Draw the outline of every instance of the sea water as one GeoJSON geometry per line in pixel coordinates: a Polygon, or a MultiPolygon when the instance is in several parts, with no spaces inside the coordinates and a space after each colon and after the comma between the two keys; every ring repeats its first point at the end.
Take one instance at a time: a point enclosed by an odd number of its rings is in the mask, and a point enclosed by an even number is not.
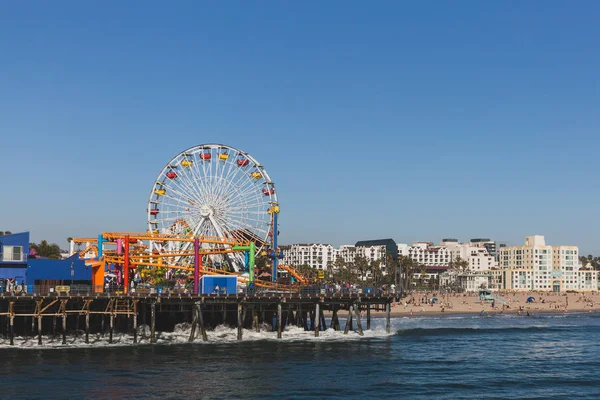
{"type": "Polygon", "coordinates": [[[132,346],[132,336],[120,334],[114,336],[115,344],[108,344],[108,336],[92,335],[88,346],[81,335],[69,336],[64,347],[60,335],[55,338],[44,336],[42,346],[37,346],[37,337],[19,337],[12,348],[3,337],[0,342],[0,399],[231,399],[384,398],[433,399],[600,399],[600,314],[542,314],[529,317],[512,315],[485,317],[467,315],[435,317],[393,318],[391,334],[385,332],[384,319],[373,319],[373,328],[362,337],[353,332],[346,334],[329,330],[315,338],[313,333],[292,327],[283,332],[283,339],[276,339],[276,332],[244,330],[244,341],[237,342],[237,329],[224,327],[208,332],[209,342],[187,343],[190,325],[178,325],[173,333],[158,332],[157,345],[150,344],[147,326],[140,328],[140,344],[132,346]]]}

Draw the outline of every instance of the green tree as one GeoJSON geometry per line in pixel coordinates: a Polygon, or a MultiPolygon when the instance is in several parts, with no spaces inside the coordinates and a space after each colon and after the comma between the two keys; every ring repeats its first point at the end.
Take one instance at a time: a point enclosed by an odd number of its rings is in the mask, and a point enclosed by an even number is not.
{"type": "Polygon", "coordinates": [[[370,264],[369,266],[369,262],[364,256],[358,255],[355,258],[354,266],[358,273],[358,275],[361,281],[363,281],[366,279],[366,275],[369,270],[370,264]]]}
{"type": "Polygon", "coordinates": [[[372,260],[369,264],[369,269],[371,280],[374,284],[376,284],[380,283],[381,279],[383,276],[383,272],[381,268],[382,261],[380,260],[372,260]]]}
{"type": "Polygon", "coordinates": [[[449,264],[454,269],[456,269],[462,272],[468,271],[469,269],[469,262],[466,260],[464,260],[459,256],[449,264]]]}
{"type": "Polygon", "coordinates": [[[46,240],[42,240],[39,244],[34,243],[30,243],[30,247],[34,249],[40,257],[46,257],[52,259],[61,259],[61,251],[59,246],[55,243],[49,244],[46,240]]]}
{"type": "Polygon", "coordinates": [[[412,282],[417,266],[416,262],[411,258],[407,256],[402,255],[398,257],[398,265],[400,281],[400,285],[405,291],[409,288],[412,282]]]}

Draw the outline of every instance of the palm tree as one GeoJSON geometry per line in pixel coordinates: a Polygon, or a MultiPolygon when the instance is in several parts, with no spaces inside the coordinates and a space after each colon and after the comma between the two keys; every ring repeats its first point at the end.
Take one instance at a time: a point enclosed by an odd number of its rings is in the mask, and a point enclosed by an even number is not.
{"type": "Polygon", "coordinates": [[[454,269],[456,269],[462,272],[468,271],[469,269],[469,262],[466,260],[464,260],[459,256],[449,264],[454,269]]]}
{"type": "Polygon", "coordinates": [[[364,281],[366,278],[366,274],[369,269],[369,262],[364,256],[358,255],[355,258],[355,268],[358,270],[361,281],[364,281]]]}

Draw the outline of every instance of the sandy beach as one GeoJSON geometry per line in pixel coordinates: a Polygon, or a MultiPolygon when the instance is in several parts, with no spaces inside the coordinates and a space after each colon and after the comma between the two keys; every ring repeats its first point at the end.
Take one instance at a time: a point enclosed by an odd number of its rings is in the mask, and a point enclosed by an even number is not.
{"type": "MultiPolygon", "coordinates": [[[[433,292],[415,292],[398,302],[392,304],[391,316],[417,316],[479,313],[483,312],[489,315],[504,313],[521,313],[525,315],[529,312],[530,314],[552,312],[556,313],[575,312],[600,312],[600,293],[596,292],[575,293],[531,292],[494,292],[494,296],[500,300],[493,302],[484,302],[480,301],[478,293],[466,294],[462,293],[456,294],[433,292]],[[530,297],[536,298],[534,302],[528,303],[526,300],[530,297]],[[437,298],[436,303],[431,303],[432,298],[437,298]]],[[[372,316],[383,316],[386,312],[372,312],[372,316]]]]}

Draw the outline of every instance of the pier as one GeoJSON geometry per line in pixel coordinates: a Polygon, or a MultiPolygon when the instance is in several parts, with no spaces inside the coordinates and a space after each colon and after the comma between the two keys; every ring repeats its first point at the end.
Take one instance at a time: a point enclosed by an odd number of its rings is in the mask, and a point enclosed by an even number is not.
{"type": "Polygon", "coordinates": [[[285,326],[296,326],[312,332],[318,338],[319,332],[330,328],[347,334],[356,327],[359,336],[371,327],[371,311],[386,311],[386,331],[390,333],[390,305],[395,297],[384,294],[364,294],[338,293],[318,294],[286,293],[219,295],[155,294],[113,294],[99,293],[70,295],[58,293],[41,296],[4,294],[0,296],[0,332],[10,339],[10,345],[14,345],[15,336],[37,336],[39,346],[43,344],[43,335],[62,335],[62,344],[67,344],[67,334],[85,335],[85,342],[89,344],[89,335],[97,333],[108,334],[110,344],[115,332],[133,332],[132,344],[138,342],[138,326],[147,324],[150,328],[150,343],[156,343],[157,331],[172,331],[177,323],[191,323],[190,342],[197,340],[208,341],[210,330],[220,325],[237,327],[237,340],[243,340],[243,329],[260,330],[264,323],[270,325],[279,338],[283,338],[285,326]],[[331,312],[330,324],[326,325],[325,312],[331,312]],[[367,317],[365,327],[361,315],[364,311],[367,317]],[[344,326],[340,325],[340,318],[346,318],[344,326]]]}

